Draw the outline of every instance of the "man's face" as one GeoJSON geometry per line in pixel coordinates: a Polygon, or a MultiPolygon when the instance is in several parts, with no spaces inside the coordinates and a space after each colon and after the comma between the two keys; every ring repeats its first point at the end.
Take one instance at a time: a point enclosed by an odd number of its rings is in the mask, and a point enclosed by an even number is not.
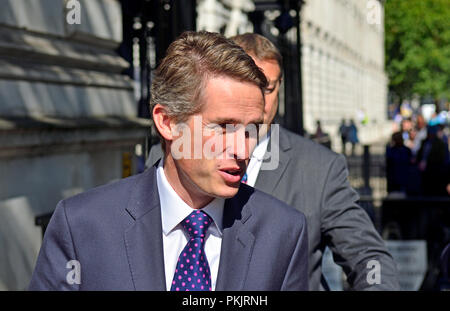
{"type": "Polygon", "coordinates": [[[189,117],[186,123],[191,134],[190,145],[190,157],[183,157],[174,160],[178,181],[171,180],[172,186],[176,185],[182,188],[175,189],[180,195],[183,191],[203,202],[209,202],[214,197],[228,198],[234,196],[237,192],[248,163],[249,156],[256,145],[258,135],[245,135],[245,127],[261,124],[263,120],[264,97],[259,87],[253,84],[239,81],[226,77],[214,77],[208,81],[201,97],[202,111],[189,117]],[[243,128],[233,131],[227,131],[227,124],[235,126],[240,124],[243,128]],[[204,151],[212,150],[214,157],[207,157],[204,151]],[[200,150],[201,154],[195,154],[195,150],[200,150]],[[202,133],[197,133],[200,129],[202,133]],[[241,138],[241,143],[237,142],[241,138]]]}
{"type": "Polygon", "coordinates": [[[278,109],[278,94],[281,81],[281,71],[278,62],[275,60],[261,60],[250,54],[258,67],[262,69],[269,83],[268,87],[265,93],[264,123],[270,125],[273,121],[278,109]]]}

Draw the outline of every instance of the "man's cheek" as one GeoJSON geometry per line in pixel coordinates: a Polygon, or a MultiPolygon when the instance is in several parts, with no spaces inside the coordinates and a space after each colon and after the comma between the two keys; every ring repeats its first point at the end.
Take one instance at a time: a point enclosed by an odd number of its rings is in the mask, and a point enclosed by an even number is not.
{"type": "Polygon", "coordinates": [[[208,137],[207,136],[203,144],[203,154],[205,159],[208,160],[218,159],[222,159],[223,155],[224,145],[224,140],[223,135],[212,135],[208,137]]]}

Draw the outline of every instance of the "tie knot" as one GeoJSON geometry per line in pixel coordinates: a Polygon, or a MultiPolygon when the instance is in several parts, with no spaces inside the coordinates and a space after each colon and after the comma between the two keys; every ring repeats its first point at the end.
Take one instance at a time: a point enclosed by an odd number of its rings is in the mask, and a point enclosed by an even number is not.
{"type": "Polygon", "coordinates": [[[202,211],[197,210],[194,211],[182,221],[182,225],[184,229],[189,235],[192,238],[204,238],[207,230],[213,221],[209,215],[202,211]]]}

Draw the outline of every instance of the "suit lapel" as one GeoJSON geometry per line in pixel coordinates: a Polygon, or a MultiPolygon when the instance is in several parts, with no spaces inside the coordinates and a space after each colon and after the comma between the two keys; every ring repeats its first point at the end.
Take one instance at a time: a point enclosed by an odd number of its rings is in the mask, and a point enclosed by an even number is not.
{"type": "Polygon", "coordinates": [[[128,259],[134,285],[136,290],[166,290],[163,252],[161,214],[159,199],[156,180],[156,168],[152,167],[142,174],[136,184],[128,205],[126,209],[136,222],[125,232],[124,237],[128,259]]]}
{"type": "Polygon", "coordinates": [[[254,235],[248,230],[248,222],[251,215],[250,208],[247,203],[253,190],[251,187],[241,185],[241,187],[237,195],[231,199],[226,200],[224,209],[223,232],[220,260],[216,288],[217,291],[230,290],[242,290],[244,286],[253,250],[255,239],[254,235]]]}
{"type": "Polygon", "coordinates": [[[255,184],[255,188],[267,193],[273,193],[289,163],[290,157],[287,152],[291,147],[289,139],[286,134],[284,136],[283,129],[278,125],[271,130],[271,137],[269,142],[268,151],[266,152],[264,162],[273,161],[278,161],[278,166],[276,169],[260,171],[255,184]],[[278,148],[279,152],[277,153],[274,148],[278,148]],[[267,158],[269,156],[273,157],[273,159],[267,158]]]}
{"type": "MultiPolygon", "coordinates": [[[[136,222],[124,233],[127,256],[134,285],[136,290],[153,290],[166,291],[166,286],[162,238],[162,232],[161,213],[156,180],[156,170],[154,166],[145,172],[137,182],[126,209],[136,222]]],[[[255,236],[248,230],[251,219],[251,210],[249,200],[254,189],[243,184],[236,196],[225,201],[223,224],[223,235],[218,275],[217,279],[216,290],[243,290],[246,279],[255,240],[255,236]]]]}

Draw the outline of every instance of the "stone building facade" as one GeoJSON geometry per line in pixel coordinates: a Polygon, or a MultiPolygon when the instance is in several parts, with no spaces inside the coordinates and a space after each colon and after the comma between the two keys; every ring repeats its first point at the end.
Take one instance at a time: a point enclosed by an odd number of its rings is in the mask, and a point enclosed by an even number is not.
{"type": "Polygon", "coordinates": [[[148,131],[149,121],[136,118],[137,106],[133,93],[133,82],[120,73],[130,65],[117,55],[116,50],[122,40],[122,19],[120,2],[115,0],[0,0],[0,216],[0,290],[19,290],[27,288],[42,239],[41,227],[35,225],[35,217],[53,211],[58,201],[63,198],[122,177],[129,173],[136,144],[142,143],[148,131]]]}
{"type": "MultiPolygon", "coordinates": [[[[303,99],[303,108],[305,129],[310,133],[315,132],[315,120],[320,120],[325,130],[335,136],[342,118],[355,120],[358,127],[360,139],[363,144],[369,144],[385,139],[389,135],[391,128],[387,118],[387,88],[388,82],[384,67],[384,30],[383,7],[381,2],[373,0],[315,0],[305,2],[301,15],[303,99]]],[[[339,150],[339,142],[337,138],[333,140],[335,150],[339,150]]]]}
{"type": "MultiPolygon", "coordinates": [[[[383,1],[373,0],[305,0],[301,10],[301,30],[303,121],[306,132],[312,134],[316,128],[316,119],[321,121],[323,129],[332,136],[333,149],[339,151],[340,147],[337,131],[342,119],[354,119],[358,127],[360,140],[364,145],[387,139],[392,128],[387,119],[387,78],[384,68],[384,30],[383,1]]],[[[264,1],[200,0],[197,10],[197,28],[221,32],[228,36],[246,32],[255,29],[247,16],[255,6],[268,7],[264,15],[273,25],[267,28],[267,36],[276,43],[279,32],[272,23],[279,15],[273,5],[277,1],[264,1]]],[[[280,95],[279,115],[282,119],[285,112],[284,94],[280,95]]],[[[285,34],[288,41],[295,41],[295,29],[293,28],[285,34]]],[[[296,12],[290,12],[293,17],[296,12]]]]}
{"type": "Polygon", "coordinates": [[[197,0],[197,30],[203,30],[215,32],[220,32],[227,37],[242,33],[252,32],[253,28],[252,24],[248,18],[248,13],[254,10],[255,7],[253,1],[249,0],[197,0]]]}

